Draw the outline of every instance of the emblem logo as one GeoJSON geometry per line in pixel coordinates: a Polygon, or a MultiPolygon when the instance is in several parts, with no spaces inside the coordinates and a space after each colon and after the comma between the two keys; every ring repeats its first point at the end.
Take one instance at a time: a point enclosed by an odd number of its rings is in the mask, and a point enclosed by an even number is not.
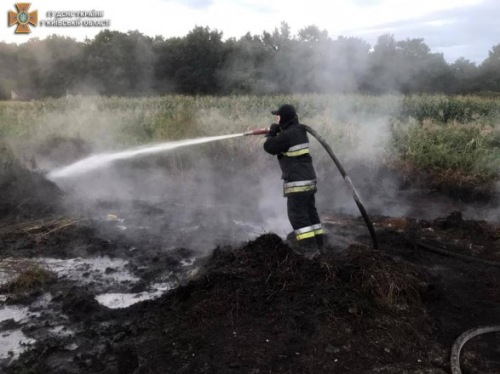
{"type": "Polygon", "coordinates": [[[37,27],[38,19],[38,11],[28,12],[31,5],[30,3],[16,3],[17,13],[13,11],[9,11],[8,14],[9,26],[18,25],[14,33],[21,34],[31,33],[30,24],[37,27]]]}

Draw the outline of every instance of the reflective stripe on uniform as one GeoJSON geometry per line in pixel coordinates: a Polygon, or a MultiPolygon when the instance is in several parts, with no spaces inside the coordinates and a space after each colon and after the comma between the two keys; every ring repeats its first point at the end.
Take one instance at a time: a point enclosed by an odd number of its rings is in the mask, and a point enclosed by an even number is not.
{"type": "Polygon", "coordinates": [[[294,187],[284,189],[284,194],[286,195],[291,193],[295,193],[302,192],[312,191],[316,189],[317,188],[313,185],[313,186],[294,187]]]}
{"type": "Polygon", "coordinates": [[[287,152],[283,152],[283,155],[289,157],[295,157],[310,153],[309,150],[309,143],[303,143],[290,147],[287,152]]]}
{"type": "Polygon", "coordinates": [[[306,186],[311,185],[316,185],[316,180],[314,179],[312,180],[297,181],[291,182],[285,182],[284,185],[285,188],[296,187],[306,186]]]}
{"type": "Polygon", "coordinates": [[[314,231],[314,234],[317,235],[323,235],[324,233],[323,228],[321,223],[319,224],[317,224],[312,226],[314,231]]]}
{"type": "Polygon", "coordinates": [[[284,194],[285,196],[290,193],[312,191],[316,189],[316,180],[305,180],[307,181],[286,182],[283,186],[284,190],[284,194]]]}
{"type": "Polygon", "coordinates": [[[301,240],[313,237],[315,236],[314,230],[313,226],[308,226],[294,231],[297,240],[301,240]]]}

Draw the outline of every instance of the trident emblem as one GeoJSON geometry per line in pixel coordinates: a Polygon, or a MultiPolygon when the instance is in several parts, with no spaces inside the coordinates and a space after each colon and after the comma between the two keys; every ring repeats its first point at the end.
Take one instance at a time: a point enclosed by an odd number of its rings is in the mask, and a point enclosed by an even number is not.
{"type": "Polygon", "coordinates": [[[18,12],[10,11],[8,13],[9,26],[18,25],[14,33],[26,34],[31,32],[30,25],[36,26],[38,21],[38,11],[28,12],[31,5],[30,3],[17,3],[16,6],[18,12]]]}

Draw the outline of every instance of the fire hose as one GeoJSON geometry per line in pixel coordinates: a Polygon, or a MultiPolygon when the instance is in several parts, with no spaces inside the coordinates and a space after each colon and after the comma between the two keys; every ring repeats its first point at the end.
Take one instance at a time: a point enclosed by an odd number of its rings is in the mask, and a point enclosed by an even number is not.
{"type": "MultiPolygon", "coordinates": [[[[321,136],[313,129],[306,125],[301,125],[312,135],[316,138],[325,149],[334,162],[351,192],[371,235],[374,249],[378,249],[378,244],[374,228],[358,195],[353,185],[351,180],[340,162],[333,152],[331,148],[321,136]]],[[[496,332],[500,332],[500,325],[494,325],[492,326],[483,326],[474,328],[467,331],[460,335],[455,341],[451,349],[450,365],[452,374],[461,374],[460,361],[460,353],[465,344],[471,339],[477,336],[488,333],[496,332]]],[[[498,262],[476,259],[469,256],[460,255],[453,253],[419,242],[418,244],[424,249],[444,255],[455,256],[465,260],[479,262],[487,265],[500,266],[498,262]]],[[[269,129],[265,128],[246,132],[244,135],[260,135],[267,134],[269,129]]]]}
{"type": "MultiPolygon", "coordinates": [[[[500,325],[493,325],[491,326],[481,326],[466,331],[459,336],[454,342],[451,349],[450,362],[450,366],[452,374],[462,374],[460,366],[460,354],[463,347],[468,341],[477,336],[488,333],[496,332],[500,332],[500,325]]],[[[454,257],[470,262],[474,262],[491,266],[500,267],[500,262],[492,261],[476,258],[471,256],[462,255],[454,252],[444,250],[421,242],[416,242],[420,247],[428,251],[447,256],[454,257]]]]}
{"type": "MultiPolygon", "coordinates": [[[[317,139],[319,143],[323,146],[326,151],[330,156],[341,174],[346,184],[349,191],[350,191],[355,202],[369,231],[373,244],[373,249],[378,249],[378,244],[376,234],[372,223],[368,216],[368,215],[354,186],[351,179],[347,174],[344,168],[338,159],[335,155],[331,147],[326,142],[315,130],[310,127],[306,125],[300,125],[308,132],[317,139]]],[[[261,129],[253,130],[245,132],[244,135],[263,135],[269,132],[269,128],[263,128],[261,129]]]]}
{"type": "MultiPolygon", "coordinates": [[[[312,135],[316,138],[325,149],[332,159],[337,167],[353,196],[355,202],[359,209],[372,238],[374,249],[378,249],[378,245],[375,231],[366,211],[350,179],[342,165],[331,148],[321,136],[313,129],[306,125],[301,125],[312,135]]],[[[460,353],[465,344],[471,339],[479,335],[495,332],[500,332],[500,325],[494,325],[492,326],[483,326],[471,329],[460,335],[455,341],[451,349],[450,365],[452,374],[461,374],[460,361],[460,353]]],[[[444,255],[450,255],[458,257],[465,260],[481,262],[487,265],[499,266],[498,262],[476,259],[469,256],[460,255],[436,248],[419,242],[418,244],[424,249],[444,255]]],[[[260,135],[267,134],[269,129],[265,128],[246,132],[244,135],[260,135]]]]}
{"type": "MultiPolygon", "coordinates": [[[[463,347],[468,341],[477,336],[488,333],[496,332],[500,332],[500,325],[493,325],[491,326],[481,326],[466,331],[459,336],[454,342],[451,349],[450,360],[450,366],[452,374],[462,374],[460,366],[460,354],[463,347]]],[[[416,242],[422,249],[442,255],[446,256],[455,257],[468,262],[473,262],[491,266],[500,267],[500,262],[492,261],[477,258],[471,256],[463,255],[453,252],[444,250],[421,242],[416,242]]]]}
{"type": "Polygon", "coordinates": [[[462,374],[460,366],[460,354],[461,350],[467,341],[479,335],[494,332],[500,332],[500,325],[495,325],[491,326],[486,326],[474,328],[467,331],[460,335],[455,341],[452,347],[451,352],[451,356],[450,363],[452,374],[462,374]]]}

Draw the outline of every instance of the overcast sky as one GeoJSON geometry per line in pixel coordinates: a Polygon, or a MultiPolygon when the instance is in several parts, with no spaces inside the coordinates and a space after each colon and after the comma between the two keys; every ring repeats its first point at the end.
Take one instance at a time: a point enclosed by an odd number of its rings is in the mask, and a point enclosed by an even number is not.
{"type": "MultiPolygon", "coordinates": [[[[118,0],[44,0],[32,2],[30,11],[38,10],[39,20],[54,20],[46,16],[48,11],[86,11],[95,10],[104,12],[104,19],[110,21],[110,29],[121,31],[137,30],[149,36],[161,35],[165,37],[184,36],[196,26],[206,26],[223,32],[224,38],[233,37],[239,38],[248,32],[261,35],[263,31],[272,31],[284,21],[290,26],[293,35],[308,25],[315,25],[324,30],[334,39],[340,36],[357,36],[374,45],[378,36],[387,33],[393,34],[397,41],[409,38],[422,38],[432,51],[443,53],[446,60],[450,63],[461,57],[480,64],[494,45],[500,44],[500,0],[305,0],[143,0],[132,6],[118,0]]],[[[3,22],[0,26],[0,40],[17,43],[26,41],[32,37],[44,38],[51,34],[65,35],[81,40],[94,37],[103,27],[33,27],[30,35],[14,34],[15,27],[3,22]]],[[[3,1],[0,9],[7,19],[7,12],[15,9],[15,2],[3,1]]]]}

